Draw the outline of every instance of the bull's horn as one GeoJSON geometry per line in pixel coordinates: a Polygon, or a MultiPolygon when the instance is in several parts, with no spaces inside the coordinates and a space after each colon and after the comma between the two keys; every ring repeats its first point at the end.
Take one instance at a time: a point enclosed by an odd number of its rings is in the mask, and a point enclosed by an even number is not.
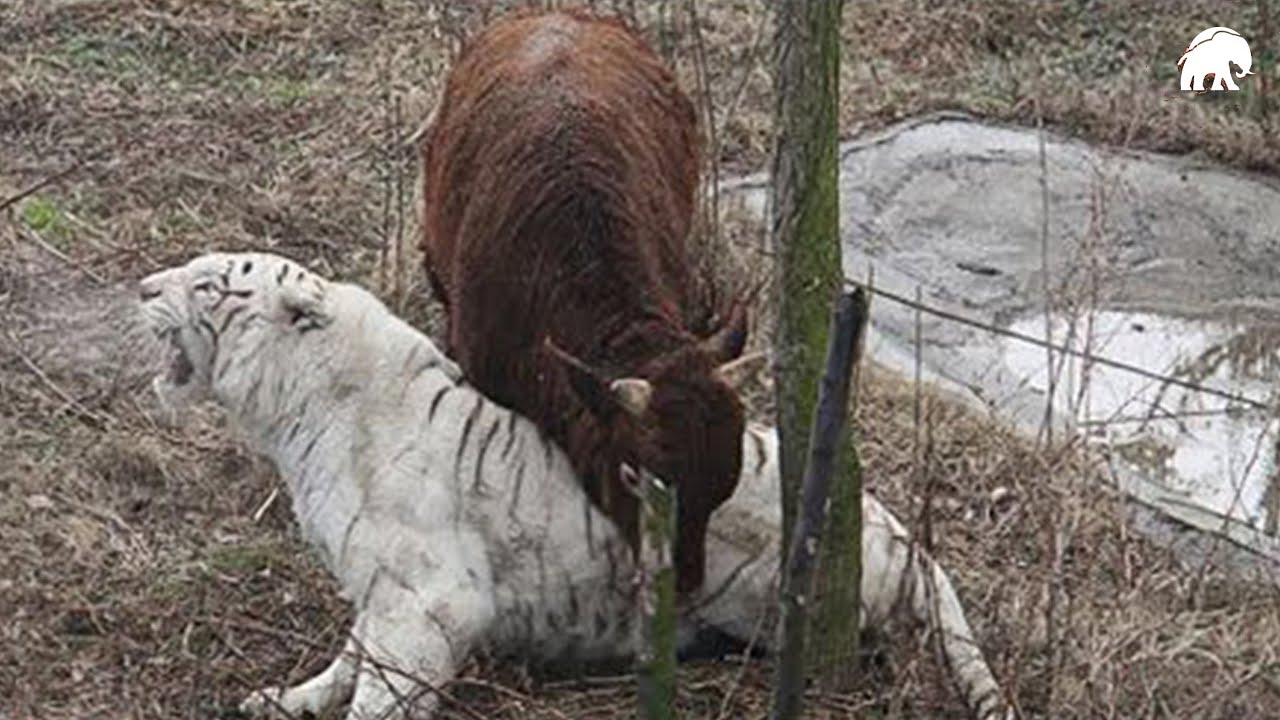
{"type": "Polygon", "coordinates": [[[625,410],[634,417],[642,417],[648,410],[652,401],[653,388],[651,383],[643,378],[626,377],[611,381],[609,388],[617,403],[625,410]]]}
{"type": "Polygon", "coordinates": [[[735,359],[722,364],[714,370],[714,376],[736,389],[745,377],[740,373],[744,367],[748,367],[761,360],[766,360],[770,357],[768,352],[762,350],[743,355],[735,359]]]}

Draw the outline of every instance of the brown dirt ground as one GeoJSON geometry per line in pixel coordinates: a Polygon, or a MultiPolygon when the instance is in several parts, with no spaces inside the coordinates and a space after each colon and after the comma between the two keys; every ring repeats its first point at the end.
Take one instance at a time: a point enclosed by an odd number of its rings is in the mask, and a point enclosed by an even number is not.
{"type": "MultiPolygon", "coordinates": [[[[147,362],[128,318],[128,282],[153,269],[213,248],[266,248],[291,255],[326,273],[375,286],[397,309],[430,330],[440,322],[401,243],[414,232],[415,139],[458,38],[482,21],[487,3],[218,0],[18,0],[0,5],[0,201],[51,177],[53,181],[2,212],[0,231],[0,718],[223,718],[250,688],[316,672],[335,647],[350,612],[299,540],[285,501],[254,514],[276,485],[272,469],[246,453],[213,412],[167,424],[146,392],[147,362]]],[[[1185,568],[1132,533],[1119,504],[1094,481],[1099,469],[1074,448],[1038,448],[923,388],[921,420],[914,419],[915,387],[874,370],[864,377],[857,419],[871,487],[916,528],[924,497],[932,497],[928,538],[953,575],[996,674],[1026,717],[1280,718],[1280,607],[1273,589],[1206,568],[1185,568]],[[991,501],[1000,486],[1013,491],[1009,501],[991,501]]],[[[842,127],[850,136],[920,112],[948,108],[1023,123],[1038,121],[1095,141],[1204,156],[1241,167],[1280,171],[1275,51],[1261,51],[1248,90],[1230,97],[1179,97],[1173,62],[1197,30],[1215,23],[1277,36],[1252,2],[1210,19],[1191,1],[1047,2],[863,0],[845,10],[842,127]]],[[[723,172],[762,168],[768,153],[770,98],[765,0],[698,4],[699,45],[689,2],[617,2],[670,54],[690,89],[708,88],[723,172]]],[[[523,668],[478,661],[454,687],[448,718],[631,718],[632,679],[607,677],[567,682],[532,679],[523,668]]],[[[815,696],[808,717],[963,718],[963,710],[920,641],[896,641],[851,694],[815,696]]],[[[763,717],[768,697],[768,665],[734,660],[687,666],[680,675],[682,718],[763,717]]],[[[735,227],[733,248],[760,248],[759,230],[735,227]]],[[[737,252],[736,270],[761,272],[760,253],[737,252]]],[[[768,389],[758,381],[751,393],[756,414],[768,413],[768,389]]]]}

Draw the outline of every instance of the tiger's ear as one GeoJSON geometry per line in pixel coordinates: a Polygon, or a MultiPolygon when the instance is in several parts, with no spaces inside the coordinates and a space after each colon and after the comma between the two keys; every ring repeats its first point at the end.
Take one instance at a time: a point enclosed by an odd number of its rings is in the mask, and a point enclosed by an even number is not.
{"type": "Polygon", "coordinates": [[[284,319],[293,326],[303,332],[324,327],[330,324],[333,319],[326,308],[326,292],[324,280],[314,276],[308,276],[282,285],[279,290],[280,304],[284,319]]]}

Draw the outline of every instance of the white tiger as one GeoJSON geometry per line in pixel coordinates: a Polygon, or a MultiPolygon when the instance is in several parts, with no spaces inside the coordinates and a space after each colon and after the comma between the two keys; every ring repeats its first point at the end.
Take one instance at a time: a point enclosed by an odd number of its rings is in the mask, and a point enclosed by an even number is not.
{"type": "MultiPolygon", "coordinates": [[[[633,648],[630,552],[603,516],[587,502],[564,455],[531,422],[488,400],[464,382],[459,370],[428,338],[392,314],[377,298],[357,286],[329,281],[280,256],[214,253],[148,276],[139,283],[143,318],[173,349],[172,363],[153,383],[162,400],[175,409],[211,396],[279,468],[303,534],[318,550],[357,612],[345,647],[325,670],[295,687],[257,690],[241,707],[253,715],[325,713],[350,698],[348,718],[432,716],[440,698],[431,690],[450,680],[473,649],[547,659],[570,653],[586,661],[630,655],[633,648]]],[[[681,620],[682,643],[705,623],[746,641],[763,615],[775,608],[780,536],[776,434],[753,426],[746,437],[741,487],[714,515],[708,538],[708,579],[681,620]]],[[[865,496],[862,593],[864,627],[881,624],[899,603],[936,634],[947,667],[976,717],[1001,718],[1005,705],[946,574],[909,542],[905,529],[879,502],[865,496]]],[[[758,641],[767,650],[776,640],[768,631],[758,641]]]]}

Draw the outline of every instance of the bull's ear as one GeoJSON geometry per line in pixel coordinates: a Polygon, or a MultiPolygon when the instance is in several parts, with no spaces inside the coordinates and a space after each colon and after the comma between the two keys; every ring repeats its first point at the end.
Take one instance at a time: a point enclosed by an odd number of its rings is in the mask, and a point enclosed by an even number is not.
{"type": "Polygon", "coordinates": [[[603,416],[612,409],[612,401],[607,382],[599,372],[557,345],[549,336],[544,343],[545,349],[565,368],[572,390],[594,415],[603,416]]]}
{"type": "Polygon", "coordinates": [[[285,320],[296,328],[303,332],[324,327],[330,324],[333,318],[326,308],[326,293],[325,282],[320,278],[309,275],[293,281],[287,281],[279,287],[279,297],[281,310],[285,320]]]}
{"type": "Polygon", "coordinates": [[[747,304],[745,300],[741,300],[733,304],[725,320],[719,329],[701,342],[701,347],[715,362],[723,364],[741,355],[746,343],[748,331],[747,304]]]}
{"type": "Polygon", "coordinates": [[[574,393],[596,418],[606,418],[621,408],[635,415],[635,409],[642,409],[647,406],[652,390],[646,381],[633,378],[622,378],[611,382],[601,373],[557,345],[550,337],[543,343],[549,353],[562,364],[574,393]]]}

